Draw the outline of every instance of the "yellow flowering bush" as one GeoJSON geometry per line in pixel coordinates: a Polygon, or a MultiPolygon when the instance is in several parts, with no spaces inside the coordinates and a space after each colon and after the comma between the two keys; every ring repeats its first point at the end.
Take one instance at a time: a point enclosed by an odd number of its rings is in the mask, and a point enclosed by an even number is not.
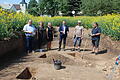
{"type": "Polygon", "coordinates": [[[38,26],[38,22],[43,21],[45,24],[46,26],[47,22],[52,22],[53,26],[59,26],[62,21],[65,20],[70,27],[74,27],[77,23],[78,20],[82,21],[83,24],[85,28],[92,28],[92,23],[94,22],[98,22],[101,28],[103,33],[112,37],[117,40],[120,40],[120,14],[110,14],[102,16],[83,16],[69,17],[65,16],[67,17],[54,16],[56,17],[36,17],[28,14],[18,13],[12,13],[5,11],[1,9],[0,10],[0,40],[6,38],[13,38],[18,37],[15,34],[15,32],[21,31],[23,27],[27,22],[30,18],[31,19],[33,20],[33,24],[37,27],[38,26]]]}

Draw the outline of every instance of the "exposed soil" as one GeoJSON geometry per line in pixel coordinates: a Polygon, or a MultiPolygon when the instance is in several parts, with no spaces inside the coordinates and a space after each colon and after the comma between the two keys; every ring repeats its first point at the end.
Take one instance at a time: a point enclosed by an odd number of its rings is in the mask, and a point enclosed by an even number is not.
{"type": "MultiPolygon", "coordinates": [[[[31,74],[33,75],[34,79],[33,78],[30,80],[35,80],[36,77],[36,80],[119,80],[120,78],[120,67],[113,64],[115,63],[115,58],[119,55],[120,47],[120,42],[118,41],[112,41],[109,37],[102,35],[100,47],[100,54],[96,55],[95,54],[91,54],[91,41],[89,36],[88,35],[90,32],[90,30],[85,30],[84,33],[85,31],[83,42],[82,40],[81,52],[75,51],[71,51],[73,44],[73,28],[71,28],[67,39],[67,44],[66,51],[57,51],[58,45],[58,38],[55,39],[52,44],[52,50],[46,52],[42,52],[30,53],[30,54],[25,56],[18,59],[15,59],[9,62],[12,63],[6,67],[2,68],[1,67],[0,76],[0,80],[16,80],[16,76],[22,72],[26,67],[29,67],[30,69],[31,74]],[[63,64],[64,68],[60,70],[55,70],[54,67],[53,63],[53,59],[57,60],[61,60],[63,64]],[[39,57],[42,55],[44,57],[39,57]]],[[[6,65],[8,64],[7,62],[6,65]]]]}

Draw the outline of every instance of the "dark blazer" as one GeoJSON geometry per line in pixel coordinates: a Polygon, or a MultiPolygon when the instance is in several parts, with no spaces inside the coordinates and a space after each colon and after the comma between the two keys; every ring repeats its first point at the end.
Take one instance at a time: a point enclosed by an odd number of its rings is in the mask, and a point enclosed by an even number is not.
{"type": "Polygon", "coordinates": [[[64,31],[63,25],[62,24],[59,28],[60,36],[66,36],[67,38],[67,32],[69,32],[69,28],[66,24],[65,27],[65,34],[64,34],[60,31],[64,31]]]}

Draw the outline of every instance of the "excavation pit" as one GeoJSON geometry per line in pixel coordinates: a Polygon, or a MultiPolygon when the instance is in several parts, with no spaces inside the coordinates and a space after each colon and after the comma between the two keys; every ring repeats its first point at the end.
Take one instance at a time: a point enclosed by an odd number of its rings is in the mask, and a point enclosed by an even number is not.
{"type": "Polygon", "coordinates": [[[47,57],[45,58],[40,58],[40,60],[39,60],[41,63],[54,64],[53,62],[53,58],[55,60],[59,60],[63,63],[61,64],[68,65],[76,65],[78,63],[74,62],[76,61],[67,56],[65,56],[61,54],[47,54],[47,57]]]}
{"type": "Polygon", "coordinates": [[[71,56],[76,57],[76,53],[66,53],[71,56]]]}

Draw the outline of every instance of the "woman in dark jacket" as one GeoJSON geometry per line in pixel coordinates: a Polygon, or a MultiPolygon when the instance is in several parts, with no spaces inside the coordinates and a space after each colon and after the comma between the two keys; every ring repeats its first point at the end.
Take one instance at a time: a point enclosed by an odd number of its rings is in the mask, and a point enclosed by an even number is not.
{"type": "Polygon", "coordinates": [[[51,43],[53,40],[54,31],[51,23],[49,21],[48,25],[46,33],[47,31],[47,39],[48,43],[47,46],[47,50],[50,50],[51,48],[51,43]]]}
{"type": "Polygon", "coordinates": [[[46,37],[46,29],[44,28],[44,24],[41,20],[41,22],[39,22],[39,25],[37,33],[39,34],[37,35],[38,41],[38,46],[40,50],[41,48],[41,46],[45,43],[46,37]]]}
{"type": "Polygon", "coordinates": [[[91,32],[92,34],[91,35],[92,39],[93,49],[92,53],[98,54],[99,48],[100,37],[101,33],[101,29],[98,24],[99,23],[95,22],[93,24],[93,28],[91,32]]]}

